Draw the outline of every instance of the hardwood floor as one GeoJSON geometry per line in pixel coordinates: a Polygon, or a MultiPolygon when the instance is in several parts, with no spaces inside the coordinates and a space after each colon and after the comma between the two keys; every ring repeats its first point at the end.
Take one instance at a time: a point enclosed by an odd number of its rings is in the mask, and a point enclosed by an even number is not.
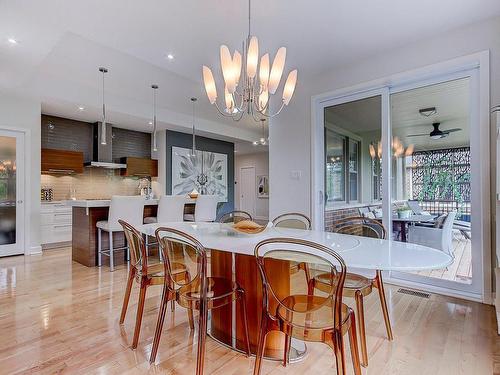
{"type": "MultiPolygon", "coordinates": [[[[148,362],[161,288],[149,288],[139,346],[135,352],[129,349],[133,333],[138,288],[134,285],[125,325],[121,328],[118,322],[126,278],[126,269],[120,265],[113,274],[106,268],[88,268],[71,261],[71,249],[47,250],[42,256],[0,258],[0,374],[52,374],[56,373],[81,374],[194,374],[196,351],[196,335],[190,332],[184,310],[177,307],[175,316],[168,310],[156,366],[150,366],[148,362]]],[[[387,285],[387,292],[395,339],[392,343],[386,340],[384,324],[376,292],[367,298],[365,304],[369,358],[369,367],[363,370],[365,374],[499,374],[500,343],[497,337],[494,309],[490,306],[434,295],[428,299],[397,293],[398,288],[387,285]]],[[[305,361],[284,368],[277,362],[264,362],[262,374],[312,374],[323,375],[335,373],[333,354],[328,347],[317,344],[308,344],[309,351],[305,361]]],[[[206,374],[251,374],[254,360],[228,350],[209,339],[207,343],[206,374]]],[[[350,354],[346,353],[347,369],[352,374],[350,354]]]]}

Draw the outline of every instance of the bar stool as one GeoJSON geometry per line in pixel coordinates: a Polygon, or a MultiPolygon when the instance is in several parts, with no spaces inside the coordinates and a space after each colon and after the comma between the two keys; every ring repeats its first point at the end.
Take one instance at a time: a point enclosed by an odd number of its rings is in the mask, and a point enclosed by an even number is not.
{"type": "MultiPolygon", "coordinates": [[[[147,224],[157,223],[180,222],[184,221],[184,209],[186,201],[185,196],[179,195],[165,195],[160,197],[158,205],[157,217],[148,217],[144,218],[144,223],[147,224]]],[[[145,241],[146,251],[148,251],[149,247],[153,246],[157,244],[157,242],[149,243],[149,236],[145,236],[145,241]]],[[[161,251],[158,251],[160,261],[163,261],[162,255],[161,251]]]]}
{"type": "Polygon", "coordinates": [[[143,220],[145,224],[157,223],[176,222],[182,222],[184,219],[184,208],[186,201],[186,197],[181,195],[165,195],[160,197],[158,205],[157,217],[147,217],[143,220]]]}
{"type": "Polygon", "coordinates": [[[217,206],[219,198],[217,195],[199,195],[196,200],[195,209],[194,215],[190,214],[184,215],[184,221],[207,222],[215,222],[217,215],[217,206]]]}
{"type": "Polygon", "coordinates": [[[126,246],[119,248],[114,248],[113,243],[113,233],[119,232],[123,232],[123,229],[119,222],[120,219],[125,220],[133,226],[140,226],[143,222],[144,200],[143,196],[113,196],[111,199],[110,207],[107,221],[99,221],[95,224],[98,230],[98,266],[102,266],[102,255],[108,256],[110,259],[110,272],[114,271],[114,261],[113,254],[115,250],[127,250],[127,262],[130,256],[128,246],[126,246]],[[109,233],[109,249],[102,249],[102,231],[109,233]]]}

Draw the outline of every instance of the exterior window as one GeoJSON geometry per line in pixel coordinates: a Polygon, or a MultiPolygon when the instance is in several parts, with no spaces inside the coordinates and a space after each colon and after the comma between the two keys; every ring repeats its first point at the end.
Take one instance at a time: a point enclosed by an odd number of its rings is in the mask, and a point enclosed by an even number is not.
{"type": "Polygon", "coordinates": [[[325,178],[326,188],[326,203],[332,203],[344,202],[346,203],[355,202],[359,200],[360,176],[360,142],[335,132],[329,129],[325,129],[326,148],[325,152],[326,158],[326,174],[325,178]]]}

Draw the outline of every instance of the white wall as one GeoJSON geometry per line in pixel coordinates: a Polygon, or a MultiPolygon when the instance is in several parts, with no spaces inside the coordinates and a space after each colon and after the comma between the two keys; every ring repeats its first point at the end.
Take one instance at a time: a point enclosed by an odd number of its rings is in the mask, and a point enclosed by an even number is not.
{"type": "MultiPolygon", "coordinates": [[[[320,74],[308,82],[299,81],[296,91],[297,95],[283,113],[272,120],[270,127],[270,210],[271,216],[279,212],[290,211],[301,211],[310,214],[310,194],[311,176],[310,172],[311,150],[310,144],[311,110],[311,96],[390,76],[394,74],[419,68],[451,59],[485,50],[490,50],[490,105],[500,105],[500,18],[493,19],[474,24],[436,36],[398,49],[382,52],[376,56],[371,56],[342,68],[320,74]],[[293,170],[303,170],[301,179],[292,179],[289,173],[293,170]]],[[[496,136],[491,136],[491,200],[493,237],[495,236],[496,199],[494,195],[496,191],[495,181],[496,177],[496,136]]],[[[491,121],[491,134],[496,135],[495,124],[491,121]]],[[[494,237],[492,243],[496,243],[494,237]]]]}
{"type": "Polygon", "coordinates": [[[287,210],[299,210],[310,212],[310,157],[311,96],[373,80],[472,53],[489,49],[491,53],[491,104],[500,104],[500,17],[476,24],[440,35],[433,38],[398,49],[382,53],[333,71],[322,74],[307,82],[299,81],[297,86],[296,93],[290,104],[280,115],[270,121],[270,175],[271,193],[270,208],[271,214],[287,210]],[[291,179],[290,174],[293,169],[303,171],[301,180],[291,179]],[[278,191],[279,195],[272,194],[278,191]]]}
{"type": "Polygon", "coordinates": [[[40,165],[41,133],[41,108],[40,101],[4,91],[0,91],[0,128],[4,128],[12,130],[22,130],[26,132],[26,182],[25,211],[27,219],[25,242],[26,254],[41,252],[40,241],[40,176],[41,178],[40,165]]]}
{"type": "MultiPolygon", "coordinates": [[[[240,193],[240,168],[245,167],[255,167],[256,178],[261,175],[269,175],[269,155],[266,151],[261,153],[245,154],[241,155],[235,153],[235,174],[234,172],[235,180],[235,209],[239,211],[240,199],[239,201],[240,193]]],[[[256,198],[256,207],[255,218],[262,220],[269,220],[269,199],[261,198],[256,198]]],[[[256,180],[255,184],[257,184],[256,180]]]]}

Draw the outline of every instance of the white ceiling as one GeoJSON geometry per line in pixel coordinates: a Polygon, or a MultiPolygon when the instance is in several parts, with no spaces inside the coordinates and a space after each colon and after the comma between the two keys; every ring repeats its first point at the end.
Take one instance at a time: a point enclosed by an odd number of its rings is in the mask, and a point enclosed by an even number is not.
{"type": "MultiPolygon", "coordinates": [[[[468,145],[470,140],[469,111],[470,92],[469,79],[461,79],[402,92],[391,95],[391,113],[392,135],[399,138],[406,146],[413,144],[416,150],[424,150],[464,146],[468,145]],[[441,122],[440,129],[445,130],[453,128],[462,128],[459,132],[450,133],[447,137],[437,140],[432,139],[428,136],[412,137],[406,137],[411,134],[429,134],[433,129],[432,123],[441,122]],[[436,107],[437,113],[429,117],[424,117],[419,113],[419,109],[429,108],[436,107]]],[[[325,119],[328,127],[334,130],[338,127],[355,134],[371,132],[373,137],[380,138],[381,124],[381,96],[376,96],[330,107],[325,110],[325,119]]]]}
{"type": "MultiPolygon", "coordinates": [[[[107,95],[110,120],[125,127],[149,129],[148,121],[151,114],[151,83],[159,83],[159,118],[161,127],[186,129],[191,123],[190,96],[200,97],[197,109],[199,127],[208,132],[226,138],[253,140],[260,128],[250,120],[237,123],[221,118],[208,103],[201,83],[201,65],[206,64],[212,67],[216,76],[221,76],[218,64],[218,47],[224,42],[232,49],[240,47],[246,33],[247,2],[243,0],[186,1],[160,0],[140,1],[124,0],[105,1],[31,0],[2,0],[0,4],[0,88],[12,89],[41,97],[43,112],[90,121],[98,120],[100,100],[98,66],[104,65],[110,69],[107,79],[107,95]],[[16,38],[20,44],[10,45],[7,38],[16,38]],[[164,58],[169,52],[176,56],[173,61],[164,58]],[[78,106],[84,106],[86,111],[78,112],[78,106]]],[[[282,45],[288,47],[286,71],[299,68],[298,90],[307,83],[308,78],[342,65],[418,40],[429,38],[438,33],[500,14],[500,2],[496,0],[426,0],[414,1],[382,0],[367,2],[316,0],[311,1],[287,0],[253,0],[252,32],[259,37],[261,50],[273,53],[282,45]]]]}

